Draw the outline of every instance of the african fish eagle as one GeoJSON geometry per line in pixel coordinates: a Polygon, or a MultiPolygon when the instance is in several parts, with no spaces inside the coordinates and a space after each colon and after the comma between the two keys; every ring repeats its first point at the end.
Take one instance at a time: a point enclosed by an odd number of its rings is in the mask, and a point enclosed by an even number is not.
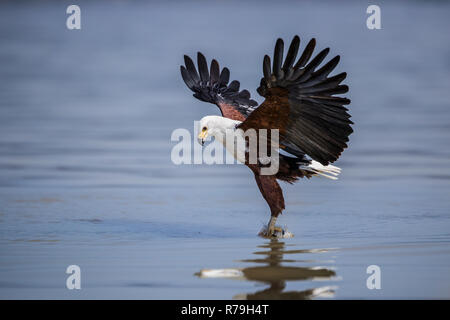
{"type": "Polygon", "coordinates": [[[260,191],[271,211],[271,215],[268,226],[259,234],[266,237],[282,237],[285,230],[275,225],[277,218],[285,208],[283,193],[277,180],[293,183],[300,178],[321,175],[335,180],[341,169],[330,164],[337,160],[347,146],[348,138],[352,132],[350,116],[346,107],[351,100],[336,95],[348,92],[348,86],[340,83],[347,77],[345,72],[329,77],[341,58],[337,56],[318,68],[329,52],[329,48],[324,49],[311,59],[316,43],[315,38],[309,41],[298,60],[297,56],[300,45],[300,37],[294,36],[283,63],[284,44],[282,38],[276,41],[272,66],[270,57],[265,55],[263,61],[263,74],[257,92],[266,99],[259,107],[257,102],[251,99],[249,91],[245,90],[239,91],[240,83],[235,80],[229,83],[230,71],[226,67],[221,70],[217,61],[213,59],[209,69],[204,54],[198,52],[198,73],[193,62],[188,56],[184,56],[185,66],[181,66],[181,75],[187,86],[194,92],[193,96],[203,101],[215,104],[219,107],[222,116],[207,116],[200,120],[199,137],[203,142],[207,135],[217,137],[226,130],[235,130],[241,132],[251,129],[258,131],[262,129],[279,129],[279,167],[276,173],[269,175],[260,174],[264,164],[258,159],[257,163],[250,163],[247,158],[241,159],[252,171],[260,191]]]}

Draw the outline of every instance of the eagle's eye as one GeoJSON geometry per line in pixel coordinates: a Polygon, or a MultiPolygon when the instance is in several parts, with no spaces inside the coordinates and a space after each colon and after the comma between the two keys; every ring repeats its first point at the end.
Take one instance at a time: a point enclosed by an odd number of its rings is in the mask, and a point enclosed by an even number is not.
{"type": "Polygon", "coordinates": [[[204,132],[207,131],[207,127],[206,126],[202,128],[203,133],[204,132]]]}

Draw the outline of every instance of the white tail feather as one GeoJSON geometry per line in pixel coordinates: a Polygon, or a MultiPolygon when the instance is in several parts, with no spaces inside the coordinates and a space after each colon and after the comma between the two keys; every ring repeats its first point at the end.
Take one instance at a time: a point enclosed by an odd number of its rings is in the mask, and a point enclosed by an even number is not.
{"type": "Polygon", "coordinates": [[[300,169],[312,172],[314,173],[330,179],[337,180],[337,176],[340,174],[341,170],[340,168],[332,165],[329,165],[325,166],[318,162],[312,159],[310,164],[304,166],[300,166],[300,169]]]}

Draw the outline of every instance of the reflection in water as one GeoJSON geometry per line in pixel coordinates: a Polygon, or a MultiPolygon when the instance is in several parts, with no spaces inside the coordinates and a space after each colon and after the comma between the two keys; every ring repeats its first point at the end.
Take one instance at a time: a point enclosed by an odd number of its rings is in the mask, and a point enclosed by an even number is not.
{"type": "Polygon", "coordinates": [[[286,283],[290,281],[321,280],[331,280],[336,279],[336,274],[334,271],[324,267],[308,267],[288,266],[282,265],[288,263],[307,263],[316,262],[313,260],[306,260],[286,259],[285,255],[303,254],[325,252],[330,250],[321,249],[285,250],[285,243],[277,240],[271,240],[257,247],[269,250],[259,251],[253,253],[257,258],[240,261],[257,265],[239,269],[204,269],[195,274],[201,278],[228,278],[259,282],[270,285],[264,289],[254,293],[240,294],[232,297],[236,299],[246,299],[250,300],[259,299],[309,299],[319,297],[332,297],[337,286],[326,286],[308,289],[301,291],[284,291],[286,287],[286,283]]]}

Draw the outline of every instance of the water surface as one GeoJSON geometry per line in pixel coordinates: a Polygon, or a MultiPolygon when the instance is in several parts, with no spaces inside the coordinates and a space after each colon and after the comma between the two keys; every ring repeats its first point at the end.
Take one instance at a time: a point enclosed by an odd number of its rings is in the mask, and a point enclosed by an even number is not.
{"type": "Polygon", "coordinates": [[[155,2],[81,2],[82,30],[70,31],[65,28],[67,2],[18,3],[5,1],[0,4],[0,298],[50,298],[249,299],[450,298],[450,176],[449,165],[450,117],[448,17],[449,3],[434,2],[382,3],[382,30],[370,31],[365,26],[367,4],[358,2],[289,2],[281,3],[195,2],[178,5],[155,2]],[[344,170],[339,181],[317,178],[284,187],[287,209],[279,221],[295,234],[295,238],[271,242],[256,236],[270,215],[248,168],[240,165],[174,165],[170,160],[172,130],[179,128],[193,129],[193,122],[208,114],[218,114],[217,108],[194,99],[178,73],[185,53],[194,56],[198,50],[230,67],[232,78],[237,79],[262,103],[255,90],[259,82],[263,55],[271,52],[277,36],[289,39],[298,33],[304,41],[316,36],[319,49],[330,46],[332,55],[342,55],[337,72],[347,71],[355,133],[351,137],[350,146],[336,164],[344,170]],[[65,269],[74,263],[82,269],[82,290],[67,290],[65,269]],[[368,265],[381,266],[381,290],[369,290],[366,285],[368,265]]]}

